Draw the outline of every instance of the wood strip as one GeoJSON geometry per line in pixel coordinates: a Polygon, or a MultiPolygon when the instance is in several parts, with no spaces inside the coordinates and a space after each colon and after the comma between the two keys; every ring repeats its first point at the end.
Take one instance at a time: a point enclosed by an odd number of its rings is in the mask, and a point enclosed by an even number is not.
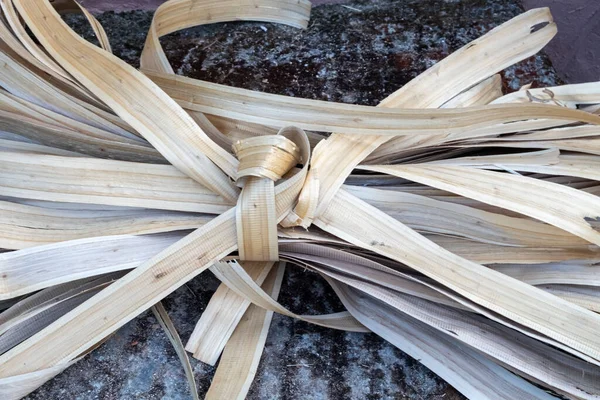
{"type": "MultiPolygon", "coordinates": [[[[186,345],[185,349],[193,354],[194,358],[211,365],[215,365],[224,348],[249,306],[251,302],[230,289],[225,284],[221,284],[211,298],[195,327],[186,345]]],[[[262,285],[274,263],[270,262],[263,263],[257,262],[243,262],[242,265],[249,275],[258,285],[262,285]]]]}
{"type": "Polygon", "coordinates": [[[112,205],[196,212],[202,212],[218,214],[232,207],[225,200],[183,174],[171,166],[126,162],[122,161],[26,154],[13,154],[1,152],[0,157],[0,185],[3,195],[41,200],[112,205]]]}
{"type": "MultiPolygon", "coordinates": [[[[0,200],[0,248],[11,249],[20,249],[65,241],[102,236],[127,235],[137,235],[194,229],[208,222],[213,217],[207,215],[129,208],[124,208],[113,210],[53,209],[35,205],[20,204],[0,200]]],[[[79,208],[83,205],[73,204],[79,208]]]]}
{"type": "Polygon", "coordinates": [[[188,382],[189,387],[193,400],[199,400],[198,391],[196,385],[192,368],[178,333],[166,310],[161,302],[158,302],[152,309],[153,313],[173,346],[183,366],[188,382]]]}
{"type": "Polygon", "coordinates": [[[211,271],[225,284],[240,295],[250,300],[254,304],[268,310],[274,311],[284,315],[322,326],[341,330],[359,332],[365,332],[365,328],[346,312],[342,312],[324,315],[299,315],[289,311],[266,294],[252,279],[237,262],[218,262],[210,267],[211,271]]]}
{"type": "Polygon", "coordinates": [[[549,104],[566,105],[573,107],[577,105],[594,104],[600,103],[600,82],[585,83],[557,86],[553,87],[522,90],[511,93],[494,100],[492,104],[513,103],[527,103],[535,101],[545,102],[549,104]]]}
{"type": "MultiPolygon", "coordinates": [[[[256,373],[273,315],[273,311],[266,310],[251,304],[236,328],[226,346],[208,391],[205,397],[206,400],[234,399],[239,400],[245,399],[256,373]]],[[[273,269],[261,287],[276,301],[279,294],[285,269],[284,263],[277,268],[273,269]]]]}
{"type": "Polygon", "coordinates": [[[79,279],[117,271],[133,269],[150,259],[183,237],[182,233],[139,236],[117,236],[97,237],[41,246],[0,254],[0,299],[12,298],[51,286],[79,279]]]}
{"type": "Polygon", "coordinates": [[[307,27],[311,4],[308,0],[282,0],[278,1],[270,0],[218,0],[171,0],[158,7],[154,15],[145,43],[140,62],[142,70],[174,73],[160,44],[159,38],[170,33],[197,25],[233,21],[257,21],[274,22],[302,28],[307,27]]]}
{"type": "Polygon", "coordinates": [[[149,77],[185,109],[238,120],[280,128],[291,125],[307,130],[326,131],[342,131],[348,134],[422,136],[442,133],[446,134],[463,132],[466,126],[473,128],[491,126],[498,123],[511,122],[534,118],[574,119],[597,123],[598,119],[590,114],[568,109],[528,104],[517,107],[507,104],[503,107],[493,106],[463,109],[423,110],[412,109],[410,110],[363,106],[296,98],[257,92],[201,81],[186,77],[162,73],[146,72],[149,77]]]}

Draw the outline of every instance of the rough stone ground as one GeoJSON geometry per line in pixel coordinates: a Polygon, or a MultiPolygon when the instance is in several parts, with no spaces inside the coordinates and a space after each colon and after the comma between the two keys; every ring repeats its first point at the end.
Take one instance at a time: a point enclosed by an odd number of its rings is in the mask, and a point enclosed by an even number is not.
{"type": "MultiPolygon", "coordinates": [[[[177,73],[215,82],[261,91],[315,99],[373,105],[445,56],[522,11],[516,0],[375,0],[314,7],[309,30],[302,31],[292,28],[260,23],[230,23],[191,29],[165,37],[162,43],[177,73]]],[[[461,395],[421,364],[374,335],[332,331],[276,315],[273,320],[267,343],[249,399],[462,399],[461,395]]],[[[153,316],[146,312],[122,328],[98,350],[32,394],[27,399],[189,399],[185,376],[173,349],[153,316]]],[[[288,267],[280,301],[294,312],[312,314],[340,311],[341,306],[325,283],[313,273],[288,267]]],[[[135,11],[122,13],[107,12],[98,17],[111,39],[116,55],[136,66],[151,19],[151,11],[135,11]]],[[[204,273],[168,297],[164,302],[185,343],[218,283],[210,273],[204,273]]],[[[514,90],[531,81],[542,86],[560,83],[547,58],[542,54],[504,72],[505,90],[514,90]]],[[[215,368],[191,359],[201,397],[208,388],[215,368]]],[[[67,21],[89,39],[90,31],[79,16],[68,16],[67,21]]]]}

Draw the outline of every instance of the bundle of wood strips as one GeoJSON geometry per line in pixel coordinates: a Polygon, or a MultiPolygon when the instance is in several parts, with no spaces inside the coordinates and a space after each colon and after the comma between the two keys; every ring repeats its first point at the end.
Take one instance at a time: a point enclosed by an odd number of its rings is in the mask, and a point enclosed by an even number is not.
{"type": "Polygon", "coordinates": [[[0,399],[19,399],[86,355],[127,322],[151,307],[174,341],[193,384],[186,352],[159,300],[209,268],[222,282],[184,348],[199,360],[219,366],[206,399],[244,399],[255,374],[273,312],[335,329],[375,333],[420,361],[471,399],[600,398],[600,99],[600,82],[502,93],[498,72],[538,52],[557,32],[548,9],[534,9],[502,25],[443,60],[374,107],[315,101],[248,91],[174,75],[158,38],[190,26],[237,20],[267,21],[306,28],[311,6],[307,0],[169,0],[156,11],[138,71],[111,54],[107,36],[93,16],[71,1],[1,0],[0,29],[0,307],[0,399]],[[348,311],[326,315],[297,315],[276,302],[285,267],[316,270],[333,288],[348,311]],[[59,13],[76,10],[85,13],[103,48],[85,42],[62,21],[59,13]]]}

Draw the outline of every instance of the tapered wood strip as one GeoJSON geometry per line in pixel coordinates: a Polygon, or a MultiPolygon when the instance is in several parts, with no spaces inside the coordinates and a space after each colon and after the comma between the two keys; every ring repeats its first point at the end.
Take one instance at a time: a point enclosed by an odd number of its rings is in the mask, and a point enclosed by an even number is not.
{"type": "Polygon", "coordinates": [[[237,162],[231,155],[215,145],[184,111],[171,99],[162,92],[148,79],[124,62],[88,43],[70,30],[47,1],[39,2],[28,0],[18,0],[14,3],[30,28],[45,48],[57,61],[60,65],[109,106],[124,120],[140,133],[175,166],[186,174],[209,188],[229,201],[234,201],[237,197],[237,189],[219,168],[223,168],[229,176],[234,176],[237,162]],[[111,68],[112,74],[108,75],[103,72],[111,68]],[[166,113],[170,114],[168,120],[161,117],[166,113]]]}
{"type": "Polygon", "coordinates": [[[600,180],[600,175],[597,171],[600,163],[595,156],[580,154],[563,154],[559,155],[556,148],[529,153],[523,153],[508,155],[503,155],[483,156],[435,161],[427,164],[436,165],[444,165],[482,168],[494,170],[512,170],[542,174],[567,176],[587,179],[596,181],[600,180]],[[532,157],[539,156],[535,162],[532,157]]]}
{"type": "Polygon", "coordinates": [[[369,170],[397,175],[410,180],[452,192],[500,207],[512,210],[556,226],[600,246],[600,233],[591,225],[591,221],[595,221],[600,214],[600,198],[568,187],[521,176],[450,166],[420,166],[375,166],[363,167],[369,170]]]}
{"type": "MultiPolygon", "coordinates": [[[[405,107],[410,108],[436,108],[472,85],[474,81],[478,82],[485,79],[512,64],[535,53],[555,35],[555,24],[550,24],[532,35],[531,28],[537,24],[553,21],[548,9],[535,9],[496,28],[474,42],[468,45],[428,70],[410,83],[386,98],[379,106],[387,108],[405,107]],[[470,53],[476,54],[482,58],[479,63],[474,63],[470,53]]],[[[358,142],[350,136],[334,134],[315,150],[312,164],[316,169],[331,172],[326,176],[321,178],[322,189],[319,195],[319,206],[316,213],[322,213],[352,169],[382,145],[393,146],[394,140],[388,143],[388,139],[381,136],[358,142]]],[[[413,138],[403,141],[399,137],[398,142],[401,148],[409,148],[413,138]]],[[[387,156],[385,148],[381,147],[378,157],[387,156]]]]}
{"type": "MultiPolygon", "coordinates": [[[[501,147],[530,149],[540,149],[557,148],[561,150],[597,155],[600,155],[600,138],[589,138],[585,140],[571,140],[567,139],[563,140],[552,140],[530,141],[516,141],[510,142],[490,140],[486,142],[467,145],[472,148],[481,147],[501,147]]],[[[465,145],[456,145],[460,147],[465,147],[465,145]]]]}
{"type": "MultiPolygon", "coordinates": [[[[230,289],[225,284],[221,284],[211,298],[195,327],[186,345],[186,350],[193,353],[194,358],[211,365],[215,365],[224,348],[251,302],[230,289]]],[[[258,285],[262,284],[275,263],[269,262],[242,262],[243,267],[258,285]]]]}
{"type": "Polygon", "coordinates": [[[364,327],[346,312],[315,316],[309,315],[298,315],[288,310],[265,293],[252,279],[236,261],[227,263],[223,262],[216,263],[210,267],[211,271],[225,284],[240,295],[248,299],[254,304],[263,308],[269,310],[318,325],[343,330],[361,332],[365,331],[364,327]]]}
{"type": "MultiPolygon", "coordinates": [[[[600,162],[597,157],[588,155],[578,154],[566,154],[560,156],[557,163],[548,165],[522,164],[517,165],[508,163],[507,167],[517,171],[530,172],[552,175],[558,175],[583,178],[600,181],[600,162]]],[[[497,165],[495,166],[487,166],[486,169],[502,169],[497,165]]],[[[445,164],[443,162],[439,164],[445,164]]],[[[505,164],[499,165],[504,166],[505,164]]]]}
{"type": "Polygon", "coordinates": [[[477,242],[460,238],[456,238],[440,235],[426,235],[427,238],[445,249],[462,257],[480,264],[508,263],[521,264],[539,264],[575,260],[579,260],[592,263],[599,261],[600,253],[598,247],[591,245],[587,246],[567,247],[513,247],[477,242]]]}
{"type": "MultiPolygon", "coordinates": [[[[263,309],[253,304],[247,310],[224,349],[223,353],[214,377],[205,398],[207,400],[235,399],[240,400],[245,399],[256,373],[273,315],[273,311],[263,309]]],[[[263,284],[261,288],[276,301],[279,294],[285,268],[283,263],[279,268],[273,269],[263,284]]]]}
{"type": "Polygon", "coordinates": [[[399,312],[394,309],[342,285],[331,281],[332,286],[346,307],[371,330],[425,365],[448,382],[467,397],[473,399],[537,399],[552,399],[553,397],[516,376],[484,357],[474,350],[399,312]]]}
{"type": "Polygon", "coordinates": [[[336,195],[335,200],[315,222],[316,225],[329,232],[356,245],[406,264],[471,300],[495,312],[520,324],[533,329],[590,357],[598,362],[600,354],[600,339],[594,332],[600,324],[600,317],[595,314],[546,293],[533,287],[464,259],[444,250],[392,218],[345,192],[341,191],[336,195]]]}
{"type": "Polygon", "coordinates": [[[544,150],[528,152],[489,155],[451,158],[424,162],[429,165],[446,165],[470,167],[489,168],[497,167],[496,169],[506,166],[507,168],[514,169],[524,166],[545,166],[559,164],[560,160],[560,151],[554,148],[544,150]]]}
{"type": "Polygon", "coordinates": [[[106,214],[104,215],[113,215],[110,213],[119,213],[141,209],[137,208],[119,206],[100,205],[85,203],[53,202],[55,201],[36,200],[23,198],[18,198],[0,195],[0,201],[3,201],[18,204],[26,205],[34,207],[39,207],[48,210],[61,210],[67,212],[83,213],[81,215],[88,215],[87,213],[101,212],[106,214]]]}
{"type": "Polygon", "coordinates": [[[85,155],[70,151],[42,145],[20,141],[0,139],[0,152],[23,153],[43,154],[50,155],[55,155],[69,157],[81,157],[85,155]]]}
{"type": "Polygon", "coordinates": [[[307,27],[311,4],[308,0],[285,0],[281,1],[269,0],[228,0],[224,1],[206,0],[171,0],[158,7],[154,15],[140,60],[141,68],[148,71],[174,73],[160,44],[159,38],[175,31],[198,25],[239,20],[250,21],[260,21],[281,23],[301,28],[307,27]]]}
{"type": "Polygon", "coordinates": [[[191,394],[192,400],[199,400],[198,392],[194,377],[194,373],[178,333],[166,310],[161,302],[158,302],[152,309],[154,315],[163,329],[169,340],[173,346],[181,362],[188,380],[188,384],[191,394]]]}
{"type": "Polygon", "coordinates": [[[589,122],[598,121],[593,115],[568,109],[559,109],[550,106],[544,107],[534,104],[515,106],[507,104],[502,108],[495,106],[477,108],[436,110],[396,109],[353,105],[296,98],[257,92],[201,81],[181,76],[147,72],[148,76],[184,108],[209,114],[277,127],[292,125],[308,130],[327,131],[341,131],[350,134],[391,135],[403,135],[412,136],[459,133],[468,128],[486,127],[505,122],[513,122],[531,118],[578,119],[589,122]]]}
{"type": "MultiPolygon", "coordinates": [[[[556,28],[548,7],[531,10],[495,28],[483,36],[463,47],[413,80],[383,101],[381,105],[387,107],[418,108],[439,108],[447,101],[476,82],[483,80],[511,65],[536,53],[556,35],[556,28]]],[[[394,138],[380,148],[377,154],[381,157],[400,148],[412,148],[418,141],[411,138],[394,138]]]]}
{"type": "Polygon", "coordinates": [[[3,195],[43,200],[114,205],[136,207],[154,208],[196,212],[219,213],[231,207],[225,200],[186,176],[171,166],[134,163],[111,160],[49,156],[44,155],[0,153],[0,185],[3,195]]]}
{"type": "Polygon", "coordinates": [[[458,93],[470,87],[474,82],[478,82],[491,76],[489,72],[491,68],[499,71],[515,63],[516,59],[523,59],[538,52],[558,31],[548,8],[540,8],[531,10],[495,28],[480,38],[470,43],[435,65],[400,89],[381,104],[386,107],[425,108],[437,108],[458,93]],[[438,82],[448,82],[441,87],[438,82]],[[522,41],[515,41],[515,38],[523,38],[522,41]],[[533,27],[541,27],[534,31],[533,27]]]}

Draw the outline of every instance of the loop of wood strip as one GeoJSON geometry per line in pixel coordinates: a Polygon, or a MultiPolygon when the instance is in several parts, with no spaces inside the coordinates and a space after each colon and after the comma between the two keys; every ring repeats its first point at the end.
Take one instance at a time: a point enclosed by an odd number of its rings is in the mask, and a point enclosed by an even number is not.
{"type": "Polygon", "coordinates": [[[236,210],[236,223],[239,255],[241,260],[256,261],[279,261],[277,229],[277,218],[275,206],[275,182],[280,179],[301,161],[301,156],[299,148],[294,142],[285,136],[291,132],[298,132],[302,135],[307,136],[303,131],[293,127],[283,129],[276,135],[258,136],[237,141],[233,146],[233,151],[240,161],[237,176],[238,184],[243,187],[241,194],[238,199],[236,210]]]}
{"type": "Polygon", "coordinates": [[[297,145],[282,135],[270,135],[262,136],[252,137],[237,141],[232,147],[234,152],[240,162],[237,175],[238,183],[241,178],[249,176],[269,179],[275,182],[279,180],[286,173],[300,161],[300,154],[297,145]]]}

